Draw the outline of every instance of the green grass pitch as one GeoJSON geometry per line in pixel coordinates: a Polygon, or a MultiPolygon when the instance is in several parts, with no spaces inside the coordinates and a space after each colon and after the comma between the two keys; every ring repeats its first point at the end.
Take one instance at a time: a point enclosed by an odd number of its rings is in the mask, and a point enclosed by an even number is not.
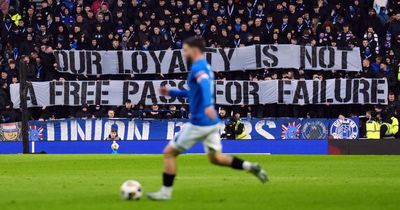
{"type": "Polygon", "coordinates": [[[120,210],[125,209],[136,210],[202,210],[225,209],[229,210],[280,209],[352,209],[378,209],[387,210],[400,208],[400,156],[298,156],[264,155],[238,155],[243,158],[261,163],[269,173],[270,182],[264,185],[248,173],[210,165],[204,155],[184,155],[179,158],[179,175],[176,181],[173,200],[168,202],[151,202],[144,197],[139,201],[122,201],[119,196],[119,185],[128,178],[140,181],[146,192],[158,190],[161,183],[161,155],[0,155],[0,210],[23,210],[27,209],[44,210],[84,210],[88,209],[99,210],[120,210]]]}

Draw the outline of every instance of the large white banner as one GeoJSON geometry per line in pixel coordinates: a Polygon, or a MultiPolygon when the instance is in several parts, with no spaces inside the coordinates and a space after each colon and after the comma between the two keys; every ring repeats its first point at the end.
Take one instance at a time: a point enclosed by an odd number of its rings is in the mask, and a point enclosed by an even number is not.
{"type": "MultiPolygon", "coordinates": [[[[267,104],[271,103],[303,105],[306,104],[387,104],[388,87],[386,79],[355,79],[351,80],[343,79],[333,79],[324,81],[308,80],[286,80],[250,81],[216,81],[216,90],[215,95],[217,104],[226,105],[244,105],[267,104]]],[[[41,82],[33,82],[29,84],[27,93],[28,103],[28,107],[36,107],[62,105],[75,106],[79,106],[83,104],[93,105],[97,104],[118,106],[123,104],[126,99],[130,99],[134,104],[143,103],[148,105],[153,104],[178,104],[187,103],[186,99],[173,97],[167,97],[159,95],[158,89],[162,86],[169,86],[173,88],[186,89],[187,85],[185,80],[162,80],[158,81],[91,81],[41,82]]],[[[19,107],[20,103],[20,95],[19,84],[12,84],[10,88],[11,97],[15,107],[19,107]]]]}
{"type": "Polygon", "coordinates": [[[323,81],[313,80],[285,80],[249,81],[216,81],[216,100],[218,104],[225,105],[241,105],[268,104],[272,103],[301,105],[312,104],[387,104],[388,87],[386,79],[331,79],[323,81]]]}
{"type": "MultiPolygon", "coordinates": [[[[303,68],[313,70],[334,70],[357,71],[361,71],[361,60],[359,48],[355,48],[317,47],[294,45],[255,45],[247,47],[224,49],[208,48],[206,51],[206,57],[211,66],[214,71],[232,71],[253,70],[265,68],[303,68]]],[[[145,51],[63,51],[54,51],[54,54],[58,65],[56,69],[60,72],[75,74],[93,75],[112,74],[130,74],[161,73],[166,74],[187,72],[187,65],[181,50],[145,51]]]]}

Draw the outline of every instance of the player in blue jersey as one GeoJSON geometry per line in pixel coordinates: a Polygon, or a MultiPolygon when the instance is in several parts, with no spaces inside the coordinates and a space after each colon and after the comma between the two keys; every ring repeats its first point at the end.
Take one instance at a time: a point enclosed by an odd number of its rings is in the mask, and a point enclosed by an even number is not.
{"type": "Polygon", "coordinates": [[[257,163],[253,163],[239,159],[239,158],[223,154],[219,130],[219,126],[220,120],[214,107],[214,77],[209,65],[202,55],[205,47],[205,42],[201,38],[193,37],[185,41],[183,48],[183,52],[188,62],[192,64],[188,77],[188,90],[169,89],[163,86],[160,90],[161,94],[176,97],[187,97],[189,102],[189,107],[191,115],[190,122],[185,125],[175,139],[170,141],[164,150],[164,161],[163,184],[162,188],[157,192],[147,194],[148,198],[154,200],[170,200],[172,196],[172,188],[176,172],[177,165],[176,160],[177,156],[182,152],[189,149],[198,142],[202,142],[207,153],[211,163],[222,166],[227,166],[236,169],[248,171],[255,175],[264,183],[268,181],[266,173],[257,163]]]}

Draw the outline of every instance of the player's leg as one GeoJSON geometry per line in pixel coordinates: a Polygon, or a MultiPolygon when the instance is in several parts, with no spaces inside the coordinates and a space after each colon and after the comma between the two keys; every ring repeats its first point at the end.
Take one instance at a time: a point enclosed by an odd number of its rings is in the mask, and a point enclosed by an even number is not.
{"type": "Polygon", "coordinates": [[[177,165],[176,161],[178,154],[179,156],[179,151],[174,148],[171,144],[168,144],[165,148],[163,154],[164,170],[162,176],[162,185],[161,189],[157,192],[152,193],[148,193],[147,196],[149,199],[156,200],[167,200],[171,199],[173,183],[176,175],[177,169],[177,165]]]}
{"type": "Polygon", "coordinates": [[[248,171],[255,175],[260,181],[264,183],[268,181],[268,178],[265,171],[262,169],[258,163],[254,163],[240,159],[240,158],[222,153],[222,146],[219,133],[218,128],[215,130],[210,132],[210,133],[206,138],[203,143],[206,150],[208,154],[209,161],[216,165],[230,167],[234,169],[248,171]]]}
{"type": "Polygon", "coordinates": [[[167,145],[163,152],[164,170],[162,176],[163,181],[163,185],[158,192],[150,193],[147,194],[147,197],[152,200],[170,200],[172,196],[172,192],[174,180],[177,172],[177,160],[176,162],[177,157],[181,152],[186,150],[193,146],[197,142],[198,136],[197,138],[196,128],[190,124],[186,124],[182,129],[179,135],[167,145]]]}
{"type": "Polygon", "coordinates": [[[239,158],[234,156],[230,156],[219,152],[210,151],[212,152],[208,152],[208,157],[211,163],[215,164],[215,165],[231,167],[231,168],[239,170],[243,170],[248,171],[255,175],[260,181],[264,183],[268,181],[268,178],[266,173],[261,167],[258,163],[253,163],[239,158]]]}

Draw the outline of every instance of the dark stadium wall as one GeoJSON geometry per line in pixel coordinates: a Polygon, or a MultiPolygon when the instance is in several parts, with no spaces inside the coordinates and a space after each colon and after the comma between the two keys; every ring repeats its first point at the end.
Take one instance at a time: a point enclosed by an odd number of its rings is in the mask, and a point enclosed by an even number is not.
{"type": "Polygon", "coordinates": [[[383,139],[381,140],[335,140],[329,141],[329,145],[328,152],[331,155],[340,155],[338,154],[347,155],[359,155],[357,154],[364,155],[400,155],[400,141],[395,139],[383,139]]]}

